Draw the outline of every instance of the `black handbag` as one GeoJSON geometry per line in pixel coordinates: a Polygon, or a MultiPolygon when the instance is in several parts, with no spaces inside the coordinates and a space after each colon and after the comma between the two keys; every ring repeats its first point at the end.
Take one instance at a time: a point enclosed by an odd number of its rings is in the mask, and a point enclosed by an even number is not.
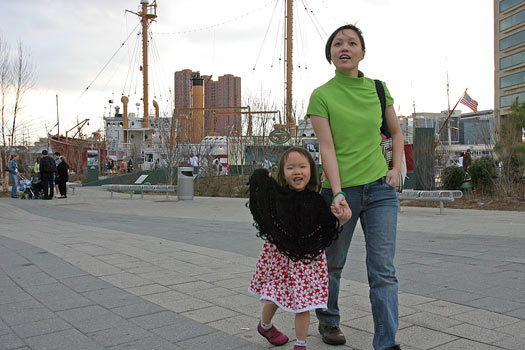
{"type": "MultiPolygon", "coordinates": [[[[377,94],[379,98],[381,104],[382,118],[382,124],[380,128],[381,133],[387,138],[381,141],[382,150],[389,170],[393,168],[393,141],[387,124],[385,115],[386,105],[386,96],[383,84],[380,80],[375,80],[375,85],[377,94]]],[[[405,155],[403,150],[401,170],[400,170],[396,188],[396,192],[402,192],[407,171],[406,164],[406,160],[405,155]]]]}

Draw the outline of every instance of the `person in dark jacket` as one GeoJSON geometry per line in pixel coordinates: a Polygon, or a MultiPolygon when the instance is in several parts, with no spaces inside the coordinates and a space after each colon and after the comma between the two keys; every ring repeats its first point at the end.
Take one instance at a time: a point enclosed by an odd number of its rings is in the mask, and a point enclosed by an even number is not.
{"type": "Polygon", "coordinates": [[[463,168],[465,172],[467,172],[470,165],[471,165],[472,161],[472,159],[470,149],[467,149],[467,150],[463,157],[463,168]]]}
{"type": "Polygon", "coordinates": [[[54,182],[53,178],[56,171],[56,164],[54,159],[48,155],[48,151],[43,149],[42,154],[42,158],[40,161],[40,169],[42,184],[43,194],[42,199],[46,199],[51,200],[54,195],[54,182]]]}
{"type": "Polygon", "coordinates": [[[69,167],[65,160],[66,159],[62,156],[61,155],[59,159],[60,161],[57,167],[57,171],[56,180],[61,196],[57,198],[67,198],[67,188],[66,184],[69,179],[69,167]]]}

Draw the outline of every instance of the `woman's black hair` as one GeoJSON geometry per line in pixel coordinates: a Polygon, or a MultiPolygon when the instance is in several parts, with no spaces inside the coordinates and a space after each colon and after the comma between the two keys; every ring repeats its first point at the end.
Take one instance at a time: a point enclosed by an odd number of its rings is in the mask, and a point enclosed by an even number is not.
{"type": "Polygon", "coordinates": [[[335,30],[330,36],[327,41],[325,49],[325,56],[329,63],[333,63],[331,61],[331,47],[335,37],[340,31],[347,29],[352,30],[356,32],[359,38],[363,51],[365,50],[365,44],[364,39],[362,33],[362,31],[354,25],[348,24],[343,26],[342,26],[335,30]]]}

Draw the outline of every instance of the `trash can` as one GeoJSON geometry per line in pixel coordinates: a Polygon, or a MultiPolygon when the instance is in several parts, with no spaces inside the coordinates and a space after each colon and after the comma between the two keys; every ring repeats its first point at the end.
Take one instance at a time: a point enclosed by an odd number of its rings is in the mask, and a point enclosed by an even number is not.
{"type": "Polygon", "coordinates": [[[193,200],[194,189],[193,178],[193,173],[194,167],[178,167],[178,177],[177,190],[178,200],[193,200]]]}

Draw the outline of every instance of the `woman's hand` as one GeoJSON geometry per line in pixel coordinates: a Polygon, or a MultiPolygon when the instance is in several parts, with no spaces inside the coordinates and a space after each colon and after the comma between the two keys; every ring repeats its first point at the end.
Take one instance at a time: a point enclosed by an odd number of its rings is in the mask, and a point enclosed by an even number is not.
{"type": "MultiPolygon", "coordinates": [[[[345,198],[341,195],[343,199],[339,201],[339,209],[336,209],[335,203],[335,199],[331,207],[331,210],[333,214],[339,221],[341,226],[343,225],[351,219],[352,213],[350,208],[345,198]]],[[[338,196],[337,195],[336,200],[338,196]]]]}
{"type": "Polygon", "coordinates": [[[394,168],[390,170],[389,170],[386,176],[386,183],[395,188],[396,188],[399,177],[400,170],[394,168]]]}

